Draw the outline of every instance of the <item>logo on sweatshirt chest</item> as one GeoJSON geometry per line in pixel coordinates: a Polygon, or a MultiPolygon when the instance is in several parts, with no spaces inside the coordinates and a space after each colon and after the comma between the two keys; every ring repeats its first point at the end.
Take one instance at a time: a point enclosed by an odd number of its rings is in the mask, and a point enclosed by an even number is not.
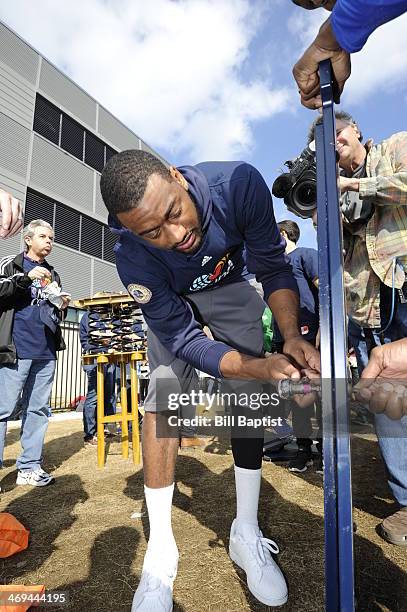
{"type": "Polygon", "coordinates": [[[212,256],[205,256],[202,260],[201,266],[203,267],[207,263],[212,259],[212,256]]]}
{"type": "Polygon", "coordinates": [[[229,251],[215,266],[211,273],[201,275],[195,279],[193,281],[189,289],[192,292],[201,290],[206,288],[217,283],[227,276],[234,268],[234,264],[230,257],[229,251]]]}

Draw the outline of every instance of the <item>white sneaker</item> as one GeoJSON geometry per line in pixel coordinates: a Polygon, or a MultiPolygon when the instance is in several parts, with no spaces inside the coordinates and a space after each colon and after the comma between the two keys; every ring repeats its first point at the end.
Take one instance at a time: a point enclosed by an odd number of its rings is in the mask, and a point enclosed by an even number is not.
{"type": "Polygon", "coordinates": [[[54,477],[45,472],[41,467],[39,467],[33,470],[19,470],[18,473],[16,483],[18,485],[28,485],[40,487],[42,486],[46,486],[55,481],[54,477]]]}
{"type": "Polygon", "coordinates": [[[177,548],[172,557],[162,557],[162,551],[151,552],[148,548],[147,550],[143,565],[141,579],[133,599],[131,612],[172,612],[173,608],[173,583],[176,577],[179,557],[177,548]]]}
{"type": "Polygon", "coordinates": [[[248,587],[251,593],[262,603],[269,606],[279,606],[285,604],[288,598],[288,591],[285,579],[280,569],[269,552],[277,554],[279,549],[276,543],[272,540],[265,538],[259,528],[249,524],[238,525],[236,519],[232,523],[230,535],[229,554],[232,561],[245,571],[248,587]]]}

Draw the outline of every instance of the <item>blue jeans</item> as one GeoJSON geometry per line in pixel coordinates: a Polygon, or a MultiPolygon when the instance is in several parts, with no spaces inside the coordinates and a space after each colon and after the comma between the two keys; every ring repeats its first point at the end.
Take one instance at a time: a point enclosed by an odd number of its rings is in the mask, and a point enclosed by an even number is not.
{"type": "MultiPolygon", "coordinates": [[[[375,426],[380,448],[388,473],[388,484],[395,498],[401,506],[407,506],[407,415],[400,420],[395,421],[390,419],[384,414],[375,414],[375,426]]],[[[399,304],[390,326],[383,334],[379,334],[377,329],[366,331],[358,326],[350,319],[348,324],[349,344],[354,347],[360,375],[368,361],[370,350],[376,346],[407,337],[407,304],[399,304]]]]}
{"type": "Polygon", "coordinates": [[[15,464],[19,470],[30,470],[38,468],[41,464],[43,443],[48,424],[48,418],[50,414],[49,402],[56,364],[56,360],[41,360],[19,359],[16,364],[0,366],[0,459],[2,463],[7,426],[7,420],[12,413],[23,391],[22,412],[22,422],[20,438],[22,451],[15,464]]]}
{"type": "MultiPolygon", "coordinates": [[[[97,408],[97,364],[83,366],[88,378],[88,386],[86,398],[83,409],[84,436],[85,440],[91,439],[97,432],[96,412],[97,408]]],[[[112,415],[116,413],[115,388],[115,364],[110,364],[104,367],[104,394],[105,416],[112,415]]]]}

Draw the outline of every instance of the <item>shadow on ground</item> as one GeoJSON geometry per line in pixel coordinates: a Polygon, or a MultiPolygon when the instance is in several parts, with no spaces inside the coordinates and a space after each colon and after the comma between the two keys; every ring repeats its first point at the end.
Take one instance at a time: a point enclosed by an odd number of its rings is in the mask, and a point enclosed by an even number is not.
{"type": "Polygon", "coordinates": [[[2,507],[2,511],[12,513],[30,532],[29,549],[7,559],[0,559],[0,583],[7,583],[29,572],[34,572],[44,564],[56,549],[55,542],[62,532],[74,528],[75,518],[75,508],[86,501],[88,497],[83,487],[81,479],[77,474],[67,476],[61,476],[51,485],[39,488],[32,488],[26,493],[10,502],[6,507],[2,507]]]}
{"type": "MultiPolygon", "coordinates": [[[[43,467],[47,472],[52,472],[65,463],[74,455],[83,449],[83,432],[76,432],[65,436],[52,439],[46,442],[43,449],[43,467]]],[[[15,487],[16,471],[10,471],[3,479],[1,483],[2,490],[6,490],[15,487]]],[[[6,442],[7,446],[19,441],[20,433],[20,429],[14,429],[7,432],[6,442]]],[[[18,443],[14,459],[7,459],[4,463],[4,467],[10,467],[15,465],[15,460],[21,452],[21,447],[18,443]]]]}
{"type": "MultiPolygon", "coordinates": [[[[122,506],[132,500],[140,507],[143,502],[143,475],[141,470],[127,476],[132,468],[121,459],[102,470],[96,470],[96,455],[84,453],[86,463],[86,489],[81,477],[75,474],[60,475],[53,486],[31,490],[13,499],[2,509],[12,513],[32,530],[29,551],[0,562],[0,582],[22,582],[25,576],[44,578],[48,561],[59,546],[64,554],[55,555],[61,564],[57,589],[68,591],[70,604],[59,609],[65,612],[103,612],[130,611],[132,598],[140,577],[143,550],[145,546],[143,535],[148,539],[148,522],[146,513],[141,522],[126,524],[122,506]],[[98,486],[112,505],[103,509],[116,526],[98,530],[97,519],[101,502],[88,491],[96,491],[98,486]],[[87,530],[77,530],[76,514],[83,502],[93,505],[89,514],[93,522],[87,530]],[[71,563],[83,564],[86,577],[76,581],[69,578],[71,563]],[[82,548],[91,554],[82,554],[82,548]]],[[[232,564],[225,550],[228,545],[230,525],[235,513],[235,493],[232,457],[224,456],[229,450],[222,444],[219,452],[188,451],[178,457],[174,501],[174,529],[181,556],[179,575],[176,585],[174,611],[202,612],[216,609],[222,612],[263,611],[267,608],[257,602],[246,589],[244,577],[232,564]]],[[[275,539],[280,546],[279,563],[287,577],[290,593],[289,603],[280,610],[296,612],[321,612],[324,608],[324,590],[322,496],[322,478],[310,473],[302,482],[282,468],[265,463],[259,510],[260,523],[265,536],[275,539]]],[[[395,548],[385,543],[381,546],[356,533],[355,540],[358,611],[377,612],[384,609],[394,612],[406,612],[407,590],[406,573],[391,558],[395,548]]],[[[356,439],[353,447],[355,505],[379,519],[389,507],[389,496],[375,441],[356,439]]],[[[82,449],[82,433],[58,436],[46,443],[47,465],[61,465],[82,449]]]]}

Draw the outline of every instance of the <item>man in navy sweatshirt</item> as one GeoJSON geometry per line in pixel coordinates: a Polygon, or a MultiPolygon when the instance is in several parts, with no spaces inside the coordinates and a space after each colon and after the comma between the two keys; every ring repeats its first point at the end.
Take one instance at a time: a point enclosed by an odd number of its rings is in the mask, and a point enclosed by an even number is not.
{"type": "MultiPolygon", "coordinates": [[[[298,299],[297,286],[284,253],[284,244],[276,225],[270,192],[263,178],[255,168],[243,162],[210,162],[170,169],[150,153],[138,150],[123,151],[111,158],[101,174],[101,193],[110,214],[110,226],[121,235],[116,248],[117,270],[127,290],[140,305],[148,327],[148,353],[151,375],[143,427],[143,459],[146,500],[150,525],[150,535],[140,583],[133,601],[132,612],[172,611],[172,589],[177,570],[178,552],[171,526],[171,510],[178,439],[158,433],[157,429],[168,416],[169,404],[162,387],[189,394],[196,386],[196,368],[217,378],[252,381],[300,377],[301,368],[319,370],[319,352],[301,337],[298,322],[298,299]],[[264,303],[247,279],[250,271],[263,286],[264,297],[277,321],[285,342],[283,355],[264,357],[262,323],[264,303]],[[202,330],[204,324],[210,328],[214,339],[209,339],[202,330]]],[[[272,606],[284,604],[288,596],[285,578],[269,552],[278,552],[277,544],[263,537],[258,525],[257,514],[261,477],[263,431],[256,437],[246,437],[235,430],[232,435],[237,501],[237,513],[231,528],[229,553],[233,561],[246,572],[248,588],[260,602],[272,606]]]]}

